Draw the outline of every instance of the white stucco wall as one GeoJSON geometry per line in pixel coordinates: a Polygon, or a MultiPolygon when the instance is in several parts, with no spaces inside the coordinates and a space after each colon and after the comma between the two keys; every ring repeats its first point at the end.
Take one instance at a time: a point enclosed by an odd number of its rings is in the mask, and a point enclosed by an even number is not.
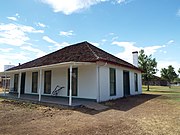
{"type": "Polygon", "coordinates": [[[32,90],[32,72],[26,72],[25,86],[25,93],[31,94],[32,90]]]}
{"type": "Polygon", "coordinates": [[[142,85],[141,82],[142,84],[141,79],[141,74],[135,71],[130,71],[130,94],[132,95],[141,94],[142,92],[142,85]],[[135,91],[135,85],[134,80],[135,82],[134,73],[137,73],[138,77],[138,91],[135,91]]]}
{"type": "MultiPolygon", "coordinates": [[[[78,68],[78,80],[77,96],[74,97],[81,98],[96,99],[97,97],[97,92],[96,70],[96,66],[94,63],[93,65],[79,66],[74,66],[74,68],[78,68]]],[[[59,85],[61,87],[66,87],[62,89],[59,94],[61,96],[67,96],[68,92],[68,67],[65,68],[57,68],[52,70],[52,78],[51,93],[54,90],[57,85],[59,85]]]]}
{"type": "Polygon", "coordinates": [[[108,66],[100,66],[99,68],[100,82],[99,80],[100,84],[99,83],[100,87],[100,101],[104,101],[112,99],[115,99],[119,97],[123,97],[123,71],[120,69],[114,66],[106,65],[108,66]],[[114,96],[110,96],[110,85],[109,74],[109,70],[110,66],[111,68],[115,68],[116,70],[116,95],[114,96]]]}
{"type": "MultiPolygon", "coordinates": [[[[97,86],[96,69],[96,65],[94,64],[90,65],[80,66],[74,66],[74,68],[78,68],[78,81],[77,96],[75,97],[80,98],[96,99],[97,97],[97,86]]],[[[52,70],[52,80],[51,91],[53,91],[57,85],[65,87],[65,88],[62,89],[59,94],[61,96],[67,96],[68,92],[68,67],[64,68],[57,68],[52,70]]]]}
{"type": "Polygon", "coordinates": [[[100,98],[99,101],[105,101],[109,99],[109,77],[108,72],[109,74],[109,69],[106,67],[99,67],[99,95],[100,93],[99,98],[100,98]]]}
{"type": "Polygon", "coordinates": [[[100,97],[100,101],[105,101],[107,100],[119,98],[124,96],[123,81],[123,71],[129,71],[130,85],[130,95],[140,94],[142,91],[141,73],[138,71],[137,71],[130,69],[117,66],[116,66],[109,64],[104,64],[102,67],[100,64],[99,69],[99,85],[100,97]],[[114,96],[110,96],[110,87],[109,72],[109,68],[115,68],[116,70],[116,95],[114,96]],[[138,75],[138,92],[135,92],[134,79],[134,73],[137,73],[138,75]]]}
{"type": "MultiPolygon", "coordinates": [[[[64,96],[68,95],[67,94],[67,68],[56,68],[52,70],[52,74],[51,87],[51,92],[55,89],[58,84],[60,87],[66,87],[64,88],[60,91],[59,95],[64,96]]],[[[43,80],[43,90],[44,88],[44,78],[43,80]]]]}
{"type": "Polygon", "coordinates": [[[79,70],[78,85],[79,86],[78,93],[79,97],[85,98],[96,99],[97,99],[97,85],[96,70],[96,65],[91,65],[87,66],[80,66],[78,72],[79,70]]]}

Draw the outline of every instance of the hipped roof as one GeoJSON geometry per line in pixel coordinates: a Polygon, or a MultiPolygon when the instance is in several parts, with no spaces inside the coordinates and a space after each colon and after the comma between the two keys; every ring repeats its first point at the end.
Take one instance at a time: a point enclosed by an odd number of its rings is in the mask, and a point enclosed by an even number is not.
{"type": "Polygon", "coordinates": [[[94,46],[86,41],[84,42],[83,42],[68,46],[56,51],[51,53],[44,56],[31,61],[15,67],[8,69],[7,71],[17,70],[22,69],[31,68],[49,65],[67,62],[96,62],[101,61],[116,65],[125,67],[141,71],[140,69],[129,63],[108,53],[101,49],[94,46]]]}

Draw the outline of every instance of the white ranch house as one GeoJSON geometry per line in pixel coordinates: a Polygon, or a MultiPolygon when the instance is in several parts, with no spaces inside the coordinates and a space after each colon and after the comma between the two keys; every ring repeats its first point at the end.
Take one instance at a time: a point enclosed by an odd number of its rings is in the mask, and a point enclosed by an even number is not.
{"type": "Polygon", "coordinates": [[[39,58],[34,60],[12,68],[7,70],[2,74],[10,76],[10,93],[17,93],[19,99],[22,94],[31,94],[38,95],[40,102],[42,95],[51,96],[68,97],[70,106],[74,100],[71,99],[76,98],[91,99],[100,102],[118,98],[131,95],[142,94],[142,86],[141,71],[137,66],[137,54],[138,53],[134,52],[134,62],[136,66],[133,65],[114,56],[94,46],[87,42],[82,42],[64,48],[39,58]]]}

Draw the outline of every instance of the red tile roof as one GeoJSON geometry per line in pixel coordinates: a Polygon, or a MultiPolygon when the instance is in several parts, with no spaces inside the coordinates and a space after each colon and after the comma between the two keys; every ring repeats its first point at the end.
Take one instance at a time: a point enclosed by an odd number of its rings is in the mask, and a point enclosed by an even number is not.
{"type": "Polygon", "coordinates": [[[140,69],[127,62],[112,55],[100,49],[85,41],[86,42],[83,42],[68,46],[56,51],[44,56],[31,61],[18,66],[12,68],[7,71],[29,68],[30,68],[48,65],[66,62],[93,62],[102,61],[106,62],[120,66],[127,67],[133,69],[139,70],[142,71],[140,69]]]}

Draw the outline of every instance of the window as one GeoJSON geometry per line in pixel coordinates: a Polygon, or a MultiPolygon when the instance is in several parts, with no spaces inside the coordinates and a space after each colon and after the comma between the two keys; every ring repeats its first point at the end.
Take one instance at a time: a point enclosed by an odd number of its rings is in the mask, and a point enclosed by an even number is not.
{"type": "Polygon", "coordinates": [[[135,91],[138,91],[138,74],[136,73],[134,73],[134,82],[135,86],[134,84],[135,88],[135,91]]]}
{"type": "Polygon", "coordinates": [[[14,91],[17,92],[18,90],[18,86],[19,74],[15,74],[14,77],[14,91]]]}
{"type": "Polygon", "coordinates": [[[32,93],[37,93],[38,83],[38,72],[33,72],[32,75],[32,93]]]}
{"type": "Polygon", "coordinates": [[[45,71],[44,78],[44,93],[46,94],[50,94],[51,92],[51,71],[45,71]]]}
{"type": "Polygon", "coordinates": [[[110,68],[109,72],[110,76],[110,96],[115,96],[116,94],[116,70],[114,68],[110,68]]]}
{"type": "MultiPolygon", "coordinates": [[[[76,96],[79,94],[77,93],[78,91],[77,92],[78,86],[78,68],[72,68],[72,96],[76,96]]],[[[70,69],[68,69],[68,96],[69,96],[70,82],[70,69]]]]}

